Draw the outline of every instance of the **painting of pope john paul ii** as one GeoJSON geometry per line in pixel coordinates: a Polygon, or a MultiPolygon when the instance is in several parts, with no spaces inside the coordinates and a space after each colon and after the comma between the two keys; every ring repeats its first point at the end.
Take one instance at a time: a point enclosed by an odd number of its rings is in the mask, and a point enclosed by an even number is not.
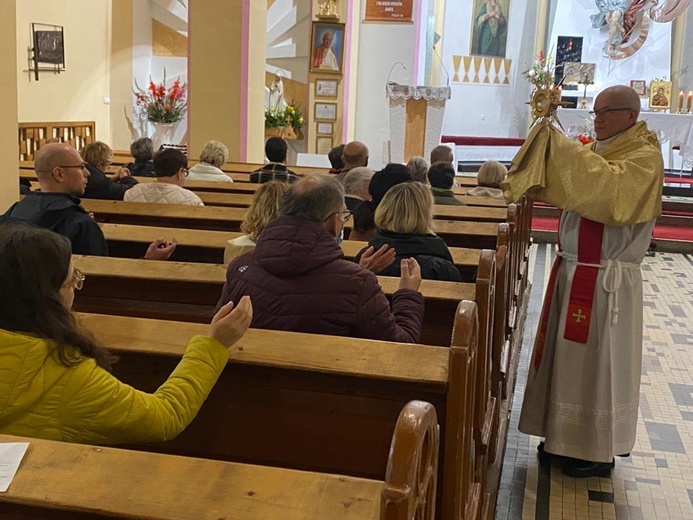
{"type": "Polygon", "coordinates": [[[510,0],[474,0],[473,11],[473,23],[471,39],[471,55],[498,57],[505,58],[506,52],[508,25],[508,13],[510,0]]]}

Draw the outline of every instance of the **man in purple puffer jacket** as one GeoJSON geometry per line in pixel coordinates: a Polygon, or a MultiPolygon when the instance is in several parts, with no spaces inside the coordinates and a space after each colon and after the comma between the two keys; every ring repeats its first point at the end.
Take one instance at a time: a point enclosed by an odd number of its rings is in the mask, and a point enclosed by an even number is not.
{"type": "Polygon", "coordinates": [[[293,184],[284,197],[279,217],[270,223],[259,236],[255,250],[239,257],[228,266],[227,278],[218,307],[230,301],[238,302],[243,295],[249,295],[253,303],[253,319],[250,327],[414,343],[420,339],[424,309],[424,298],[418,291],[421,281],[419,265],[412,259],[402,260],[399,289],[394,293],[391,307],[374,274],[353,262],[345,260],[340,245],[344,223],[350,217],[344,203],[344,189],[337,180],[327,174],[306,177],[293,184]]]}

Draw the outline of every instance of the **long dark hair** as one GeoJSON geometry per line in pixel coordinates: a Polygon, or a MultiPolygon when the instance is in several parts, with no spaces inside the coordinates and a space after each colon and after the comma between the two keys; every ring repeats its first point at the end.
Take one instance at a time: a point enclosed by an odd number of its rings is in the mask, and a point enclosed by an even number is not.
{"type": "Polygon", "coordinates": [[[40,338],[53,341],[59,361],[66,366],[75,366],[85,357],[94,358],[99,366],[108,369],[116,359],[95,341],[91,334],[79,326],[72,311],[65,307],[60,292],[68,273],[71,257],[71,244],[67,238],[47,230],[22,224],[0,225],[0,313],[0,328],[10,331],[34,334],[40,338]]]}

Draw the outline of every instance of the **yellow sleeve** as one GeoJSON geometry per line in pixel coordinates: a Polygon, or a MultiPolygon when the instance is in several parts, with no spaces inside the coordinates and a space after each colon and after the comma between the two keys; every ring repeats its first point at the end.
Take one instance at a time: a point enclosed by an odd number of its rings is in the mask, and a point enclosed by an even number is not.
{"type": "Polygon", "coordinates": [[[216,340],[205,336],[195,336],[190,341],[183,357],[168,379],[152,394],[140,391],[121,382],[105,370],[97,366],[93,359],[87,359],[75,368],[65,389],[59,413],[63,440],[73,442],[104,444],[159,442],[172,439],[185,429],[195,417],[228,361],[228,350],[216,340]]]}
{"type": "Polygon", "coordinates": [[[502,187],[507,201],[516,201],[527,191],[533,198],[579,214],[584,217],[612,226],[622,226],[651,221],[661,214],[661,200],[663,181],[663,163],[658,144],[653,142],[650,134],[641,127],[635,128],[628,136],[612,146],[604,156],[598,155],[587,146],[583,146],[567,138],[551,124],[545,123],[533,127],[524,145],[513,160],[513,167],[502,187]]]}

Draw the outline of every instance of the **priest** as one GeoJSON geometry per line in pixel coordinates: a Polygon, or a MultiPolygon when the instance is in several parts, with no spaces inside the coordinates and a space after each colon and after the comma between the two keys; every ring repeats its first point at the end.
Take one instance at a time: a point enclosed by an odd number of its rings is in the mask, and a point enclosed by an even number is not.
{"type": "Polygon", "coordinates": [[[530,366],[519,426],[524,433],[546,438],[538,447],[543,462],[553,455],[565,457],[563,473],[576,478],[608,475],[614,465],[614,456],[628,454],[634,447],[638,414],[642,354],[643,302],[640,265],[647,251],[656,219],[660,214],[664,170],[660,144],[645,122],[639,122],[640,99],[635,91],[625,86],[613,86],[602,91],[596,99],[593,110],[596,142],[584,146],[569,140],[547,120],[537,123],[513,161],[513,166],[503,186],[505,198],[514,202],[527,192],[537,200],[555,205],[562,210],[559,226],[558,254],[548,284],[530,366]]]}

